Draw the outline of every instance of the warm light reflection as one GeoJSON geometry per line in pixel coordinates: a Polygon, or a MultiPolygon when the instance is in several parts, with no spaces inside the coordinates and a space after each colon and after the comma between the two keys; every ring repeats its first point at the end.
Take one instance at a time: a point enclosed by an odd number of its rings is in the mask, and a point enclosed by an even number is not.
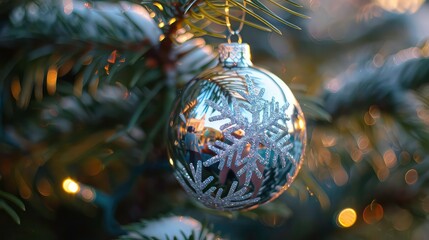
{"type": "Polygon", "coordinates": [[[162,33],[159,37],[159,41],[161,41],[165,39],[165,35],[163,34],[162,33]]]}
{"type": "Polygon", "coordinates": [[[57,73],[57,68],[54,66],[53,66],[49,68],[47,75],[47,90],[48,94],[53,95],[56,91],[57,79],[58,71],[57,73]]]}
{"type": "Polygon", "coordinates": [[[362,160],[362,151],[361,151],[358,149],[353,149],[351,153],[351,157],[353,161],[358,162],[361,160],[362,160]]]}
{"type": "Polygon", "coordinates": [[[63,65],[59,67],[58,72],[58,77],[61,77],[65,75],[72,69],[74,65],[74,61],[73,61],[69,60],[71,61],[66,61],[63,65]]]}
{"type": "Polygon", "coordinates": [[[91,95],[96,96],[98,89],[99,82],[99,78],[98,77],[96,78],[90,83],[89,88],[89,92],[91,95]]]}
{"type": "Polygon", "coordinates": [[[368,148],[370,143],[368,137],[367,137],[364,135],[363,135],[358,138],[357,142],[359,149],[364,150],[368,148]]]}
{"type": "Polygon", "coordinates": [[[343,209],[338,215],[337,221],[340,227],[348,228],[349,227],[353,226],[356,221],[357,217],[356,211],[354,209],[350,208],[345,208],[347,209],[343,209]]]}
{"type": "Polygon", "coordinates": [[[417,116],[423,121],[427,124],[429,124],[429,109],[426,108],[422,106],[419,106],[416,111],[417,112],[417,116]]]}
{"type": "Polygon", "coordinates": [[[416,163],[421,163],[422,159],[421,155],[416,152],[414,153],[413,154],[413,158],[416,163]]]}
{"type": "Polygon", "coordinates": [[[15,79],[14,77],[11,83],[11,90],[13,98],[18,101],[20,97],[21,90],[21,86],[20,81],[16,76],[15,79]]]}
{"type": "Polygon", "coordinates": [[[305,121],[300,117],[298,117],[297,120],[294,125],[295,125],[295,129],[299,130],[304,129],[305,129],[306,125],[305,127],[305,121]]]}
{"type": "Polygon", "coordinates": [[[334,79],[329,80],[326,85],[326,88],[333,93],[334,93],[338,92],[341,88],[342,86],[341,79],[337,78],[332,78],[334,79]]]}
{"type": "Polygon", "coordinates": [[[421,57],[421,51],[419,48],[415,47],[410,47],[412,48],[409,48],[401,50],[395,54],[393,56],[393,62],[397,65],[401,64],[407,61],[421,57]]]}
{"type": "Polygon", "coordinates": [[[388,150],[384,152],[383,157],[383,159],[385,163],[388,168],[392,168],[396,166],[397,162],[397,158],[395,153],[392,149],[388,149],[388,150]]]}
{"type": "Polygon", "coordinates": [[[171,18],[168,23],[170,25],[177,21],[177,19],[175,18],[171,18]]]}
{"type": "Polygon", "coordinates": [[[164,10],[162,5],[160,3],[156,2],[153,3],[159,10],[163,11],[164,10]]]}
{"type": "Polygon", "coordinates": [[[346,184],[348,182],[349,178],[348,174],[347,173],[343,167],[337,167],[333,173],[332,172],[334,183],[338,186],[342,186],[346,184]]]}
{"type": "Polygon", "coordinates": [[[332,134],[333,135],[327,134],[323,134],[321,138],[323,146],[326,147],[331,147],[336,145],[337,141],[336,136],[332,134]]]}
{"type": "Polygon", "coordinates": [[[371,116],[369,112],[366,112],[364,115],[364,121],[366,125],[370,126],[375,124],[376,123],[375,119],[371,116]]]}
{"type": "Polygon", "coordinates": [[[74,7],[73,4],[73,0],[63,0],[64,12],[64,13],[68,15],[72,13],[74,7]]]}
{"type": "Polygon", "coordinates": [[[405,175],[405,182],[409,185],[415,184],[418,180],[419,176],[417,171],[414,169],[410,169],[410,171],[409,169],[405,175]]]}
{"type": "Polygon", "coordinates": [[[268,226],[271,227],[276,227],[280,225],[285,222],[285,218],[276,214],[268,214],[270,215],[265,215],[260,218],[260,220],[263,224],[268,226]]]}
{"type": "Polygon", "coordinates": [[[379,68],[383,66],[385,62],[385,58],[382,54],[378,53],[373,57],[373,65],[377,68],[379,68]]]}
{"type": "Polygon", "coordinates": [[[383,168],[381,167],[380,166],[376,172],[377,178],[380,179],[378,180],[382,182],[384,181],[389,177],[390,173],[389,169],[385,167],[383,168]]]}
{"type": "Polygon", "coordinates": [[[107,63],[104,68],[107,75],[111,74],[110,73],[109,69],[110,67],[109,63],[108,65],[107,63]]]}
{"type": "Polygon", "coordinates": [[[84,187],[81,192],[81,195],[84,200],[88,202],[92,202],[95,198],[95,195],[94,190],[88,187],[84,187]]]}
{"type": "Polygon", "coordinates": [[[177,36],[176,41],[180,43],[183,43],[189,40],[194,37],[194,34],[190,33],[191,32],[187,32],[182,34],[181,34],[177,36]]]}
{"type": "Polygon", "coordinates": [[[426,40],[422,46],[421,47],[420,52],[423,58],[424,57],[429,57],[429,40],[426,40]]]}
{"type": "Polygon", "coordinates": [[[372,118],[376,119],[380,117],[380,111],[378,107],[374,105],[370,106],[370,107],[368,112],[372,118]]]}
{"type": "Polygon", "coordinates": [[[392,220],[392,224],[394,228],[398,231],[404,231],[408,230],[411,226],[413,222],[413,217],[411,213],[407,210],[403,209],[399,209],[393,213],[392,220]]]}
{"type": "Polygon", "coordinates": [[[79,74],[76,78],[73,88],[73,91],[76,96],[80,96],[82,95],[83,81],[83,74],[79,74]]]}
{"type": "Polygon", "coordinates": [[[424,197],[421,201],[421,206],[422,210],[426,212],[427,213],[429,213],[429,196],[424,197]]]}
{"type": "Polygon", "coordinates": [[[112,63],[112,64],[115,63],[118,55],[117,50],[116,50],[112,51],[112,52],[108,58],[107,62],[112,63]]]}
{"type": "Polygon", "coordinates": [[[376,3],[382,8],[387,11],[399,13],[406,13],[406,12],[410,13],[414,13],[418,10],[419,10],[422,5],[424,2],[424,0],[376,0],[376,3]]]}
{"type": "Polygon", "coordinates": [[[374,224],[378,222],[383,218],[384,214],[384,210],[382,206],[374,201],[372,203],[365,207],[363,214],[363,220],[368,224],[374,224]]]}
{"type": "Polygon", "coordinates": [[[19,192],[20,196],[24,199],[30,199],[32,195],[31,189],[24,183],[22,183],[21,185],[20,183],[19,192]]]}
{"type": "Polygon", "coordinates": [[[76,182],[70,178],[68,178],[64,180],[62,186],[64,191],[68,193],[74,194],[78,192],[80,189],[80,188],[77,182],[76,182]]]}
{"type": "Polygon", "coordinates": [[[171,166],[174,166],[174,162],[173,162],[172,158],[169,158],[169,162],[171,166]]]}
{"type": "Polygon", "coordinates": [[[36,185],[38,191],[41,195],[46,197],[50,196],[52,192],[52,188],[50,183],[47,179],[43,178],[38,181],[36,185]]]}

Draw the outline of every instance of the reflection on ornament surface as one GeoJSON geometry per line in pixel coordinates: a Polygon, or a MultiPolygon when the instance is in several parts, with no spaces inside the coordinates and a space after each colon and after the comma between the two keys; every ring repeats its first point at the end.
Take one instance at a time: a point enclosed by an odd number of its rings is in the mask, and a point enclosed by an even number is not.
{"type": "Polygon", "coordinates": [[[305,119],[297,101],[286,84],[272,73],[252,66],[248,44],[232,44],[220,45],[220,65],[201,74],[189,83],[177,99],[170,118],[169,135],[169,153],[173,163],[176,177],[188,193],[208,207],[221,210],[233,210],[254,208],[260,204],[272,200],[282,193],[292,182],[296,176],[301,165],[306,141],[305,119]]]}

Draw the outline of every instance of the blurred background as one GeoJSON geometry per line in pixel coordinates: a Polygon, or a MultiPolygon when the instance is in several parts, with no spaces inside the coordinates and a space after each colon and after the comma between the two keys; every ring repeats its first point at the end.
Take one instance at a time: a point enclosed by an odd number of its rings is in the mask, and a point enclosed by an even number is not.
{"type": "MultiPolygon", "coordinates": [[[[429,149],[429,4],[422,0],[297,0],[299,7],[288,1],[279,1],[282,5],[311,17],[307,19],[294,16],[268,1],[264,1],[278,16],[299,26],[302,30],[293,29],[262,14],[280,33],[263,31],[255,27],[245,25],[242,35],[243,41],[251,44],[253,64],[273,72],[286,82],[299,101],[306,117],[308,142],[303,167],[291,187],[276,200],[251,211],[237,212],[220,212],[207,209],[187,196],[176,180],[168,161],[165,132],[172,102],[178,90],[198,73],[216,64],[216,45],[226,40],[219,37],[227,31],[224,25],[206,17],[214,12],[208,3],[216,4],[223,1],[98,1],[2,0],[0,5],[0,236],[5,239],[112,239],[132,233],[143,236],[149,234],[147,228],[156,229],[163,236],[192,229],[208,238],[241,239],[429,239],[429,187],[428,183],[429,149]],[[190,6],[191,10],[184,15],[183,6],[190,6]]],[[[248,16],[247,21],[258,23],[257,19],[248,16]]]]}

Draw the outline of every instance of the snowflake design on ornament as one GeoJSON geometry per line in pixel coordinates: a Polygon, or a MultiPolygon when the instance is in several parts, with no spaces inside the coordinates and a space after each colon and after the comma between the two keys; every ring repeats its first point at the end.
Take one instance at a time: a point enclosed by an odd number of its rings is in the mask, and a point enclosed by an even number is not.
{"type": "Polygon", "coordinates": [[[179,167],[181,174],[176,174],[176,177],[187,193],[202,202],[206,206],[223,210],[235,210],[240,209],[248,205],[252,205],[258,202],[261,198],[252,198],[252,192],[248,192],[248,187],[243,187],[237,190],[238,182],[234,180],[226,196],[222,197],[224,189],[212,186],[208,190],[204,191],[207,187],[214,179],[214,177],[210,176],[203,180],[202,173],[202,161],[197,161],[197,165],[196,169],[191,162],[189,166],[191,170],[192,178],[188,173],[185,167],[181,166],[179,167]]]}
{"type": "Polygon", "coordinates": [[[284,104],[281,108],[273,96],[271,102],[262,98],[266,90],[262,87],[258,92],[249,76],[245,75],[245,80],[247,84],[247,93],[243,91],[236,91],[243,97],[245,101],[239,103],[235,98],[231,98],[231,107],[226,97],[222,96],[220,105],[210,100],[206,100],[206,103],[221,114],[209,118],[208,121],[217,121],[229,119],[228,123],[222,125],[220,128],[224,135],[224,142],[218,140],[213,144],[209,145],[209,149],[217,154],[204,162],[205,168],[217,163],[220,171],[226,165],[229,169],[235,158],[235,166],[242,167],[237,172],[238,178],[245,173],[245,186],[249,186],[253,173],[260,179],[264,176],[258,166],[259,165],[267,166],[270,163],[276,167],[279,160],[282,168],[286,167],[288,160],[296,166],[297,162],[289,151],[293,148],[293,144],[290,140],[291,137],[286,126],[286,121],[290,120],[286,113],[289,103],[284,104]],[[266,147],[264,156],[260,155],[260,144],[266,147]],[[251,121],[244,115],[245,111],[249,112],[251,116],[251,121]],[[239,130],[244,131],[244,135],[238,137],[236,133],[239,130]]]}

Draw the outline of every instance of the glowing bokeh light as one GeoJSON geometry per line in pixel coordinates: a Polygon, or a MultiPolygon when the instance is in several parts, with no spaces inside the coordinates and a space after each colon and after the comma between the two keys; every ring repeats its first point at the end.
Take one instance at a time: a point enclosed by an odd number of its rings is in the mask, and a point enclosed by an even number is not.
{"type": "Polygon", "coordinates": [[[68,178],[64,180],[62,186],[64,191],[68,193],[74,194],[78,192],[80,189],[80,188],[77,182],[76,182],[70,178],[68,178]]]}
{"type": "Polygon", "coordinates": [[[403,13],[414,13],[419,10],[422,5],[425,1],[423,0],[376,0],[377,5],[383,9],[390,12],[403,13]]]}
{"type": "Polygon", "coordinates": [[[21,86],[20,81],[17,77],[14,77],[11,84],[11,90],[13,98],[18,101],[20,97],[21,90],[21,86]]]}
{"type": "Polygon", "coordinates": [[[95,199],[95,194],[94,190],[90,189],[92,188],[87,187],[83,187],[81,193],[82,198],[86,201],[91,202],[95,199]]]}
{"type": "Polygon", "coordinates": [[[322,143],[324,147],[332,147],[336,145],[337,141],[337,140],[334,134],[326,134],[326,133],[321,136],[322,143]]]}
{"type": "Polygon", "coordinates": [[[373,105],[371,107],[370,105],[369,111],[368,111],[371,117],[375,119],[379,118],[380,116],[380,110],[377,106],[373,105]]]}
{"type": "Polygon", "coordinates": [[[371,116],[369,112],[366,112],[364,115],[364,121],[366,125],[370,126],[375,124],[376,123],[375,119],[371,116]]]}
{"type": "Polygon", "coordinates": [[[49,68],[47,75],[47,83],[46,81],[47,86],[47,90],[48,94],[53,95],[56,91],[57,79],[58,71],[57,73],[57,68],[54,66],[53,66],[49,68]]]}
{"type": "Polygon", "coordinates": [[[154,5],[161,11],[165,10],[164,9],[162,5],[163,4],[161,4],[158,2],[154,2],[153,5],[154,5]]]}
{"type": "Polygon", "coordinates": [[[385,151],[383,155],[383,159],[385,163],[388,168],[392,168],[396,166],[397,164],[397,158],[395,152],[391,149],[389,149],[385,151]]]}
{"type": "Polygon", "coordinates": [[[31,189],[25,184],[21,184],[19,190],[20,196],[24,199],[30,199],[32,195],[31,189]]]}
{"type": "Polygon", "coordinates": [[[410,169],[410,171],[409,169],[405,175],[405,182],[409,185],[415,184],[418,180],[418,172],[414,169],[410,169]]]}
{"type": "Polygon", "coordinates": [[[357,140],[357,142],[359,149],[364,150],[365,150],[369,147],[370,143],[369,139],[365,135],[361,135],[357,140]]]}
{"type": "Polygon", "coordinates": [[[409,229],[412,226],[413,222],[413,218],[412,214],[408,211],[404,209],[398,209],[393,213],[392,220],[392,224],[395,230],[396,229],[398,231],[405,231],[409,229]]]}
{"type": "Polygon", "coordinates": [[[47,179],[43,178],[39,180],[36,185],[38,192],[43,196],[47,197],[51,195],[52,193],[52,188],[50,183],[47,179]]]}
{"type": "Polygon", "coordinates": [[[294,127],[297,129],[305,129],[306,125],[304,120],[302,118],[298,118],[296,122],[294,127]]]}
{"type": "Polygon", "coordinates": [[[368,224],[374,224],[378,222],[382,219],[384,215],[384,211],[383,207],[379,204],[375,202],[373,202],[367,206],[366,207],[363,212],[363,220],[368,224]]]}
{"type": "Polygon", "coordinates": [[[71,0],[64,0],[63,3],[64,9],[64,13],[68,15],[72,13],[74,8],[73,3],[73,1],[71,0]]]}
{"type": "Polygon", "coordinates": [[[425,196],[421,201],[421,207],[424,212],[429,213],[429,196],[425,196]]]}
{"type": "Polygon", "coordinates": [[[342,227],[347,228],[352,226],[355,224],[357,217],[356,211],[354,209],[350,208],[345,208],[338,214],[337,221],[340,227],[342,227]]]}

